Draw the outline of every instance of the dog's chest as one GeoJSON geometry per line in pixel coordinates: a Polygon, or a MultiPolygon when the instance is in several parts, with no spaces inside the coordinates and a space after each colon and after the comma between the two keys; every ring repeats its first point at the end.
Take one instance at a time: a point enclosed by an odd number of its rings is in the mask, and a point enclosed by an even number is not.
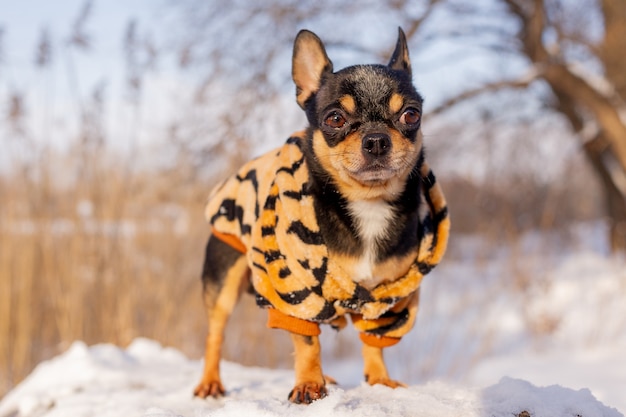
{"type": "Polygon", "coordinates": [[[380,242],[388,238],[390,222],[394,219],[394,210],[392,206],[383,201],[355,201],[348,204],[348,209],[353,219],[359,237],[362,243],[362,250],[361,254],[357,259],[346,266],[354,281],[366,287],[372,288],[389,277],[375,275],[375,268],[377,264],[378,250],[380,246],[380,242]]]}

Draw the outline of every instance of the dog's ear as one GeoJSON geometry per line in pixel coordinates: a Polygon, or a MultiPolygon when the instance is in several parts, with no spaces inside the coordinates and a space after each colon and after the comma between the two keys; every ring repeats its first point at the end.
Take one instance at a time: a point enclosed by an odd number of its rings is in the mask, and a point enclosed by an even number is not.
{"type": "Polygon", "coordinates": [[[393,69],[397,70],[401,70],[407,73],[411,79],[412,76],[410,60],[409,57],[409,53],[406,40],[406,37],[402,29],[399,26],[398,31],[398,38],[396,46],[389,63],[388,66],[393,69]]]}
{"type": "Polygon", "coordinates": [[[294,46],[292,64],[292,77],[296,86],[297,103],[304,109],[305,102],[314,94],[319,90],[323,74],[333,72],[333,66],[326,53],[323,43],[314,33],[307,30],[301,30],[295,39],[294,46]]]}

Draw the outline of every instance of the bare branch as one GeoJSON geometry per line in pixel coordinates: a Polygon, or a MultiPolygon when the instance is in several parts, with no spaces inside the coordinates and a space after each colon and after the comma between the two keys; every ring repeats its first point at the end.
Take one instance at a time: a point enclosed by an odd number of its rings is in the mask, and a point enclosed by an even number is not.
{"type": "Polygon", "coordinates": [[[498,91],[505,89],[523,89],[529,86],[534,81],[538,79],[540,75],[539,71],[534,71],[528,75],[516,80],[507,80],[499,81],[483,85],[477,88],[468,90],[458,95],[448,99],[427,113],[425,117],[432,117],[445,111],[455,105],[483,94],[498,91]]]}
{"type": "Polygon", "coordinates": [[[577,74],[568,66],[557,64],[545,65],[543,76],[554,92],[560,93],[564,98],[568,98],[574,102],[587,108],[593,115],[604,131],[607,139],[613,147],[613,151],[620,162],[624,170],[626,170],[626,136],[626,126],[621,118],[620,107],[615,104],[618,97],[605,95],[586,80],[577,74]]]}
{"type": "MultiPolygon", "coordinates": [[[[410,7],[410,5],[415,2],[412,0],[389,0],[389,6],[393,9],[403,14],[402,17],[406,19],[401,25],[407,39],[410,40],[415,37],[420,28],[425,23],[435,10],[438,3],[443,3],[447,0],[428,0],[428,4],[424,7],[424,11],[420,16],[414,17],[408,16],[403,11],[410,7]]],[[[381,50],[374,52],[357,47],[351,49],[357,51],[372,54],[377,58],[381,60],[387,59],[390,54],[391,50],[381,50]]],[[[428,33],[426,36],[430,36],[428,33]]],[[[441,36],[442,39],[445,36],[441,36]]]]}
{"type": "Polygon", "coordinates": [[[408,39],[413,38],[421,26],[435,10],[435,6],[443,0],[430,0],[429,3],[424,12],[421,16],[411,21],[408,27],[405,28],[405,33],[408,39]]]}

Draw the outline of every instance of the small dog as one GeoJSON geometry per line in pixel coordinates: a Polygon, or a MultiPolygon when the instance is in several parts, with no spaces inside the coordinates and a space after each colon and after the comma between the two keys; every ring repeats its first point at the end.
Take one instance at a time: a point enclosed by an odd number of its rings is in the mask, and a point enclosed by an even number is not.
{"type": "Polygon", "coordinates": [[[241,293],[248,289],[256,296],[257,303],[268,310],[268,327],[289,330],[295,349],[295,385],[287,397],[294,403],[308,403],[325,397],[327,380],[322,371],[320,358],[319,323],[325,323],[339,329],[345,326],[349,315],[363,342],[364,373],[367,383],[396,387],[405,385],[389,378],[383,359],[383,349],[398,342],[413,326],[417,310],[421,280],[441,259],[445,251],[450,225],[444,196],[425,160],[421,130],[422,98],[413,86],[410,61],[404,33],[399,29],[397,44],[388,65],[357,65],[335,72],[321,41],[313,32],[302,30],[295,39],[292,72],[298,103],[305,112],[309,123],[307,130],[295,134],[281,147],[246,164],[232,177],[212,191],[205,213],[213,228],[207,244],[202,278],[209,325],[203,376],[194,393],[200,397],[218,397],[225,393],[219,374],[219,364],[225,325],[241,293]]]}

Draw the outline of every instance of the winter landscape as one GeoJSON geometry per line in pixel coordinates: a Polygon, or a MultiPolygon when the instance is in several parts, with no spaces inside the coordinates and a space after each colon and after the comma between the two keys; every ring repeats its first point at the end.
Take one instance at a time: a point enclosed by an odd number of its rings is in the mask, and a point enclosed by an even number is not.
{"type": "Polygon", "coordinates": [[[626,175],[626,3],[622,0],[479,0],[360,0],[303,2],[295,0],[208,2],[202,0],[109,2],[84,0],[0,2],[0,417],[217,416],[332,416],[623,417],[626,413],[626,175]],[[248,296],[235,312],[227,334],[222,372],[227,397],[202,400],[191,395],[200,377],[206,326],[199,275],[208,229],[202,213],[210,187],[243,162],[279,145],[307,121],[295,101],[290,69],[293,38],[300,28],[312,29],[322,37],[337,68],[363,62],[386,63],[400,25],[407,34],[415,83],[425,98],[423,130],[428,159],[447,195],[452,222],[449,250],[440,265],[423,280],[417,325],[399,344],[384,351],[391,377],[409,385],[395,390],[363,383],[359,337],[350,326],[339,333],[325,327],[321,337],[324,372],[337,380],[327,397],[308,406],[291,404],[286,397],[293,384],[291,345],[284,331],[265,329],[265,315],[248,296]]]}
{"type": "MultiPolygon", "coordinates": [[[[77,341],[67,353],[39,366],[33,375],[0,403],[0,416],[143,416],[147,417],[206,416],[318,416],[477,416],[519,416],[525,411],[534,416],[596,416],[613,417],[624,416],[619,411],[603,404],[587,389],[571,389],[560,385],[538,386],[524,380],[504,377],[497,383],[481,389],[435,381],[394,390],[380,386],[330,387],[328,396],[308,406],[291,404],[285,398],[291,386],[291,372],[245,367],[231,363],[223,363],[224,379],[231,389],[227,398],[216,400],[192,399],[190,393],[198,376],[199,362],[189,360],[173,349],[166,349],[152,341],[142,339],[134,341],[125,351],[110,345],[100,345],[89,348],[77,341]]],[[[623,378],[614,378],[611,382],[624,382],[623,378]]]]}
{"type": "MultiPolygon", "coordinates": [[[[107,344],[89,346],[77,341],[63,354],[41,364],[0,402],[0,417],[61,416],[258,416],[324,415],[335,416],[520,416],[525,410],[532,416],[572,417],[623,416],[626,409],[626,356],[626,334],[623,330],[626,318],[626,266],[623,259],[607,256],[601,244],[602,231],[598,224],[579,227],[569,238],[579,241],[592,236],[593,245],[579,247],[575,252],[556,255],[543,252],[542,257],[554,255],[554,266],[540,273],[550,282],[548,289],[536,288],[531,304],[522,309],[519,304],[522,300],[499,273],[498,261],[483,268],[466,261],[443,263],[425,283],[420,316],[416,327],[408,337],[386,354],[393,374],[411,384],[409,388],[393,390],[382,386],[371,387],[362,382],[358,348],[345,360],[325,358],[326,372],[338,380],[338,385],[330,387],[329,396],[308,406],[290,404],[285,398],[293,383],[292,371],[243,366],[228,361],[222,364],[224,382],[228,391],[226,398],[202,400],[191,397],[202,368],[201,361],[147,339],[135,339],[126,349],[107,344]],[[528,334],[525,322],[549,319],[559,320],[557,331],[545,337],[528,334]],[[431,356],[436,358],[437,368],[428,379],[415,378],[431,356]]],[[[324,329],[322,343],[328,351],[338,341],[333,330],[324,329]]],[[[554,237],[533,234],[524,237],[529,248],[554,237]]],[[[474,240],[467,239],[465,253],[471,257],[474,240]]],[[[529,256],[522,261],[529,267],[538,259],[529,256]]]]}

